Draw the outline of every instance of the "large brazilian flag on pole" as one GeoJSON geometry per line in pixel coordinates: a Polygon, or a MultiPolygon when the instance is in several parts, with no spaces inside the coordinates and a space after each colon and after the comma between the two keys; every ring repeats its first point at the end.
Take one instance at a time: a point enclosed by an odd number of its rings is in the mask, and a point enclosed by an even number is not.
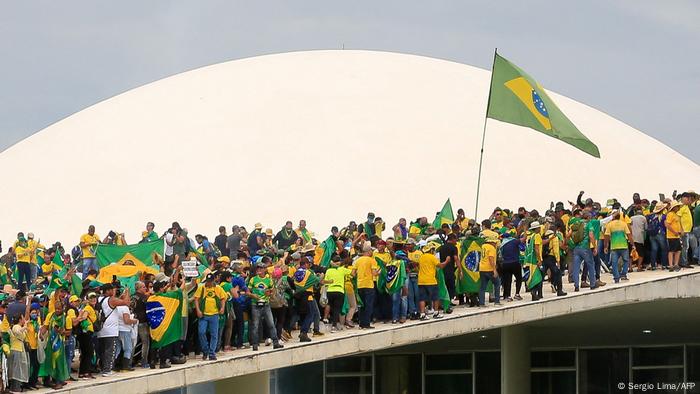
{"type": "Polygon", "coordinates": [[[600,158],[598,147],[582,133],[577,128],[563,113],[555,104],[542,87],[531,77],[521,69],[496,53],[494,60],[487,117],[509,123],[531,128],[571,145],[591,155],[600,158]]]}

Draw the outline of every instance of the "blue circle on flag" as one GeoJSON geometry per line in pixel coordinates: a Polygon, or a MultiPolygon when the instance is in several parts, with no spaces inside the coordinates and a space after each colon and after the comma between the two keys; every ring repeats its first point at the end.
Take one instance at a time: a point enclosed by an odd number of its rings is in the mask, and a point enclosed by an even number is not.
{"type": "Polygon", "coordinates": [[[164,306],[160,302],[156,301],[148,301],[146,305],[146,312],[148,320],[149,325],[151,329],[157,329],[162,323],[166,315],[164,306]]]}
{"type": "Polygon", "coordinates": [[[532,92],[532,97],[533,103],[538,112],[543,116],[547,118],[549,117],[547,109],[543,101],[537,92],[533,89],[532,92]]]}
{"type": "Polygon", "coordinates": [[[481,259],[481,254],[479,251],[473,250],[468,253],[465,259],[465,265],[468,270],[474,272],[478,272],[478,266],[481,259]]]}

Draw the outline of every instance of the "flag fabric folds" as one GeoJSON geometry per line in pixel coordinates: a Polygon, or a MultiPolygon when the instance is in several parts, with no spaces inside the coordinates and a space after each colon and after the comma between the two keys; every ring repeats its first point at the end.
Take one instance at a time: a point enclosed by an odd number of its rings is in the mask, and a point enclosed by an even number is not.
{"type": "Polygon", "coordinates": [[[377,283],[378,290],[379,292],[392,295],[401,290],[406,280],[406,271],[404,261],[400,259],[394,259],[387,263],[386,263],[376,256],[375,259],[378,264],[380,271],[377,283]]]}
{"type": "Polygon", "coordinates": [[[328,268],[333,254],[336,250],[336,242],[333,236],[331,235],[323,242],[319,246],[316,250],[314,258],[314,264],[319,265],[325,268],[328,268]]]}
{"type": "Polygon", "coordinates": [[[459,265],[458,274],[456,280],[456,290],[458,294],[469,293],[475,293],[480,291],[480,282],[479,265],[481,258],[481,248],[484,242],[483,238],[476,236],[470,236],[461,242],[459,249],[459,265]]]}
{"type": "Polygon", "coordinates": [[[448,199],[445,203],[443,207],[440,212],[438,212],[432,224],[435,229],[439,229],[443,224],[449,224],[451,225],[454,221],[454,216],[450,199],[448,199]]]}
{"type": "Polygon", "coordinates": [[[96,255],[97,263],[101,268],[113,263],[122,263],[127,260],[130,260],[136,264],[140,263],[147,266],[152,266],[156,264],[153,259],[153,253],[157,254],[162,258],[164,253],[164,241],[160,239],[153,241],[130,245],[122,245],[124,246],[101,244],[96,247],[96,255]]]}
{"type": "Polygon", "coordinates": [[[522,267],[522,279],[529,290],[533,288],[543,281],[542,273],[537,264],[537,258],[535,255],[535,246],[533,240],[534,236],[531,235],[527,241],[524,261],[522,267]]]}
{"type": "Polygon", "coordinates": [[[320,282],[318,276],[314,274],[311,270],[302,268],[300,268],[294,273],[293,278],[294,284],[296,288],[296,293],[303,292],[311,288],[320,282]]]}
{"type": "Polygon", "coordinates": [[[97,280],[103,283],[107,283],[111,282],[114,276],[126,278],[132,277],[141,273],[148,273],[157,274],[160,270],[154,259],[154,255],[163,256],[164,241],[160,238],[159,240],[137,244],[120,246],[114,245],[98,245],[96,252],[97,263],[101,267],[97,280]]]}
{"type": "Polygon", "coordinates": [[[600,155],[598,147],[582,133],[577,128],[562,112],[538,83],[521,69],[496,53],[494,61],[487,117],[514,124],[534,129],[573,146],[599,159],[600,155]]]}
{"type": "Polygon", "coordinates": [[[183,294],[181,290],[176,290],[168,292],[155,294],[149,297],[146,304],[146,312],[152,340],[151,346],[156,349],[166,346],[180,339],[182,332],[182,324],[181,317],[183,294]]]}

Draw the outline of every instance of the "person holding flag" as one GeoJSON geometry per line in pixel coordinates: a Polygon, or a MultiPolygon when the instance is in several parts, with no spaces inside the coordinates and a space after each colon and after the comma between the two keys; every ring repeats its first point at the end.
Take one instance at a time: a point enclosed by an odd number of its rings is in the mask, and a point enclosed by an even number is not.
{"type": "Polygon", "coordinates": [[[406,271],[405,262],[407,259],[406,253],[401,250],[396,252],[394,257],[387,262],[378,257],[374,257],[379,267],[379,275],[377,283],[379,292],[388,295],[391,301],[391,310],[392,324],[397,324],[400,320],[402,324],[406,320],[407,308],[407,298],[403,298],[404,288],[406,280],[406,271]]]}
{"type": "Polygon", "coordinates": [[[330,306],[331,316],[332,331],[337,331],[342,330],[340,323],[340,318],[343,314],[343,306],[347,303],[346,299],[345,288],[346,276],[353,274],[353,270],[342,265],[340,255],[334,254],[331,258],[330,268],[327,269],[324,278],[325,281],[329,283],[327,290],[328,301],[330,306]]]}
{"type": "Polygon", "coordinates": [[[297,311],[302,320],[299,338],[301,342],[310,342],[311,340],[308,335],[309,330],[313,321],[314,315],[312,311],[315,306],[311,304],[316,302],[313,297],[314,286],[320,282],[319,278],[308,266],[309,262],[307,258],[301,256],[298,251],[292,254],[292,259],[298,262],[299,266],[293,276],[294,292],[294,297],[296,301],[297,311]]]}
{"type": "Polygon", "coordinates": [[[496,246],[499,242],[498,238],[491,236],[485,238],[482,247],[481,259],[479,263],[480,286],[479,293],[479,307],[484,307],[487,287],[489,282],[493,284],[494,288],[495,301],[494,305],[500,306],[500,287],[501,281],[498,272],[496,264],[497,253],[496,246]]]}
{"type": "Polygon", "coordinates": [[[523,279],[531,293],[532,301],[536,301],[542,298],[542,274],[541,270],[542,262],[542,237],[540,233],[541,225],[538,221],[534,221],[530,224],[527,238],[524,265],[523,266],[523,279]]]}

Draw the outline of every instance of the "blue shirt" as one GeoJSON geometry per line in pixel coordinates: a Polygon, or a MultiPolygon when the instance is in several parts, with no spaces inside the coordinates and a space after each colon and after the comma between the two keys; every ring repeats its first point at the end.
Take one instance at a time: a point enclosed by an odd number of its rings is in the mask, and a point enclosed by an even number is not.
{"type": "Polygon", "coordinates": [[[245,281],[243,277],[239,275],[234,275],[231,281],[233,287],[239,287],[239,298],[235,299],[234,297],[233,301],[241,305],[245,304],[247,301],[247,297],[241,293],[243,293],[248,291],[245,281]]]}

